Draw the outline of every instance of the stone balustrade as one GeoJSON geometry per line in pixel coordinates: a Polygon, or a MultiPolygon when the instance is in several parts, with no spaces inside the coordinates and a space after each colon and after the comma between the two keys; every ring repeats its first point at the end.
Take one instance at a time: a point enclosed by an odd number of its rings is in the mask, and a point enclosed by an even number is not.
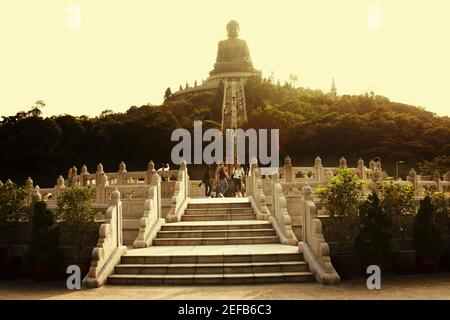
{"type": "Polygon", "coordinates": [[[156,173],[152,175],[152,180],[150,188],[148,190],[148,195],[145,201],[144,206],[144,213],[140,221],[140,226],[139,233],[136,239],[132,245],[136,248],[142,248],[150,246],[153,240],[161,226],[165,223],[165,219],[162,217],[161,204],[161,177],[156,173]]]}
{"type": "Polygon", "coordinates": [[[272,174],[272,198],[271,215],[270,220],[274,226],[282,243],[290,245],[297,245],[298,241],[292,229],[291,223],[291,219],[287,209],[287,202],[283,192],[283,188],[279,181],[279,177],[278,173],[272,174]]]}
{"type": "Polygon", "coordinates": [[[250,169],[250,174],[248,175],[246,183],[247,187],[247,192],[250,196],[251,203],[256,213],[257,220],[269,220],[270,212],[267,206],[266,200],[266,196],[263,189],[263,184],[260,170],[256,164],[251,164],[250,169]]]}
{"type": "Polygon", "coordinates": [[[188,204],[189,200],[189,177],[187,171],[187,165],[185,161],[183,161],[180,166],[180,170],[178,172],[177,180],[175,184],[175,188],[174,193],[172,197],[171,203],[171,207],[165,221],[172,222],[180,221],[182,215],[188,204]]]}
{"type": "Polygon", "coordinates": [[[340,281],[340,278],[332,265],[330,257],[330,250],[328,245],[325,240],[322,230],[322,224],[320,218],[318,220],[316,206],[313,200],[313,192],[311,187],[305,186],[302,190],[303,194],[301,199],[302,203],[302,207],[304,214],[303,241],[299,242],[299,251],[303,253],[304,258],[309,264],[310,270],[315,274],[317,281],[323,284],[334,284],[340,281]]]}
{"type": "Polygon", "coordinates": [[[106,281],[108,276],[113,272],[114,268],[119,262],[122,255],[126,253],[127,249],[122,243],[122,203],[120,199],[120,192],[116,189],[111,195],[111,206],[106,210],[105,223],[101,224],[99,230],[99,238],[96,246],[93,250],[90,270],[83,281],[83,284],[88,287],[97,287],[103,285],[106,281]]]}

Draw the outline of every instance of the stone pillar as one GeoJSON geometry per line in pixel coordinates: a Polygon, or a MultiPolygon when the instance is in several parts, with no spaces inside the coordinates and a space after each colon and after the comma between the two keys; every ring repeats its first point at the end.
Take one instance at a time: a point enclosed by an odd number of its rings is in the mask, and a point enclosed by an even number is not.
{"type": "Polygon", "coordinates": [[[89,173],[86,165],[83,165],[81,169],[80,178],[80,183],[82,187],[86,187],[87,185],[87,175],[89,175],[89,173]]]}
{"type": "Polygon", "coordinates": [[[28,177],[25,183],[25,189],[27,190],[28,194],[26,200],[26,204],[29,205],[32,203],[32,197],[34,192],[33,181],[31,178],[32,177],[28,177]]]}
{"type": "Polygon", "coordinates": [[[125,177],[125,173],[127,172],[126,168],[126,164],[122,161],[119,165],[118,178],[118,184],[121,185],[126,184],[125,177]]]}
{"type": "Polygon", "coordinates": [[[440,173],[438,171],[434,171],[433,176],[433,180],[436,184],[436,191],[438,191],[442,192],[443,190],[442,191],[442,186],[441,182],[440,173]]]}
{"type": "Polygon", "coordinates": [[[358,176],[362,179],[366,180],[367,178],[365,170],[365,166],[364,161],[361,157],[358,161],[357,168],[358,176]]]}
{"type": "Polygon", "coordinates": [[[157,202],[158,214],[158,218],[162,218],[161,198],[161,177],[157,174],[153,174],[152,177],[151,184],[152,186],[156,186],[157,194],[157,198],[158,204],[157,202]]]}
{"type": "Polygon", "coordinates": [[[339,169],[346,169],[347,167],[347,162],[345,158],[343,157],[342,156],[339,162],[339,169]]]}
{"type": "Polygon", "coordinates": [[[97,202],[101,204],[105,204],[107,203],[106,194],[106,187],[109,186],[107,174],[104,174],[100,176],[100,182],[97,186],[96,195],[97,193],[97,202]]]}
{"type": "Polygon", "coordinates": [[[151,184],[152,182],[153,177],[152,177],[156,172],[154,163],[151,159],[149,163],[148,162],[147,171],[146,184],[151,184]]]}
{"type": "Polygon", "coordinates": [[[78,171],[76,167],[77,166],[73,166],[70,170],[69,168],[68,181],[68,186],[71,187],[77,186],[78,172],[78,171]]]}
{"type": "Polygon", "coordinates": [[[64,178],[60,175],[57,180],[57,183],[55,188],[56,190],[56,198],[57,200],[60,196],[62,191],[65,187],[65,182],[64,178]]]}
{"type": "Polygon", "coordinates": [[[324,171],[321,158],[318,155],[315,159],[315,163],[314,167],[316,175],[317,182],[321,182],[325,181],[325,178],[324,171]]]}
{"type": "Polygon", "coordinates": [[[408,179],[412,184],[416,192],[418,191],[418,180],[416,170],[415,172],[414,168],[410,168],[412,169],[409,171],[408,179]]]}
{"type": "Polygon", "coordinates": [[[32,202],[34,204],[38,202],[42,201],[42,195],[40,193],[40,189],[38,185],[33,189],[32,202]]]}
{"type": "Polygon", "coordinates": [[[104,171],[103,166],[100,162],[97,166],[96,175],[96,184],[97,186],[100,185],[101,181],[101,177],[105,174],[104,171]]]}
{"type": "Polygon", "coordinates": [[[292,172],[292,167],[291,158],[288,156],[286,156],[284,160],[284,167],[285,181],[289,183],[293,181],[292,172]]]}

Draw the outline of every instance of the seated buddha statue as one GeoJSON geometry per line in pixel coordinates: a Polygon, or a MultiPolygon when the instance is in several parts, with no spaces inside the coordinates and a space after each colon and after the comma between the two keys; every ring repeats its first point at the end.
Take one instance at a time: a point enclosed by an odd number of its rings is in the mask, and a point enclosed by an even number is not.
{"type": "Polygon", "coordinates": [[[237,21],[232,20],[227,24],[226,28],[228,36],[228,39],[219,42],[216,62],[214,65],[214,70],[209,74],[214,74],[222,72],[245,71],[249,72],[254,71],[248,47],[246,41],[239,38],[239,25],[237,21]]]}

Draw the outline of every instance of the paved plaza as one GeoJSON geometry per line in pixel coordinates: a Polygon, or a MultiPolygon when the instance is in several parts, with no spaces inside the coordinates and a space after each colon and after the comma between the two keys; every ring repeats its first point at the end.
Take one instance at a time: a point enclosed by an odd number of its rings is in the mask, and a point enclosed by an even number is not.
{"type": "Polygon", "coordinates": [[[342,282],[338,285],[326,286],[313,282],[307,283],[266,284],[238,285],[194,285],[183,286],[177,285],[131,286],[106,285],[97,289],[68,290],[62,282],[39,283],[33,280],[23,280],[11,282],[0,281],[0,299],[80,299],[84,300],[105,299],[174,299],[178,300],[227,299],[310,299],[316,300],[323,299],[437,299],[450,300],[450,272],[431,275],[422,275],[400,276],[388,275],[382,278],[381,290],[368,290],[364,278],[357,278],[342,282]]]}

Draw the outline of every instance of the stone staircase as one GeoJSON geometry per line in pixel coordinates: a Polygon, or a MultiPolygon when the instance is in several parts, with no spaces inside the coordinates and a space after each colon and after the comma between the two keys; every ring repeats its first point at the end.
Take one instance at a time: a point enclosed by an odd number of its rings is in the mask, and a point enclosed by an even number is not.
{"type": "Polygon", "coordinates": [[[127,256],[121,256],[121,262],[116,266],[113,274],[108,277],[108,284],[196,284],[292,282],[314,281],[314,277],[296,246],[282,245],[271,223],[267,221],[257,220],[248,198],[227,198],[223,199],[199,199],[191,200],[180,222],[167,223],[161,228],[153,242],[153,247],[128,250],[127,256]]]}

